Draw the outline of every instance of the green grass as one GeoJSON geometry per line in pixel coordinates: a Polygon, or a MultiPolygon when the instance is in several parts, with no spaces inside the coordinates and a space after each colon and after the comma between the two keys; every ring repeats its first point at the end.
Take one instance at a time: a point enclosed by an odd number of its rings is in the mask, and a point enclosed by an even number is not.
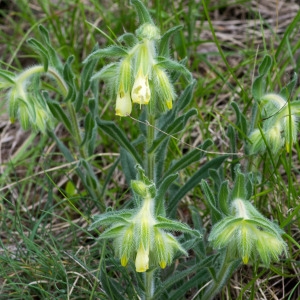
{"type": "MultiPolygon", "coordinates": [[[[100,131],[96,143],[95,158],[90,160],[100,186],[105,187],[98,200],[90,197],[76,171],[76,164],[67,161],[52,139],[22,131],[17,124],[9,124],[4,97],[1,93],[0,146],[1,156],[0,201],[0,299],[105,299],[107,290],[115,299],[119,298],[115,283],[122,284],[125,298],[137,300],[136,291],[137,282],[142,284],[143,278],[130,268],[122,268],[118,260],[114,258],[112,246],[109,242],[97,242],[98,233],[87,230],[90,215],[99,213],[103,201],[107,207],[117,209],[129,206],[130,193],[118,160],[118,145],[100,131]]],[[[176,25],[184,25],[183,30],[174,37],[172,49],[177,60],[187,57],[187,65],[197,82],[191,106],[196,107],[198,114],[176,138],[182,141],[172,140],[170,145],[171,157],[177,157],[208,139],[214,140],[214,144],[204,159],[179,173],[179,182],[186,182],[207,160],[219,156],[213,152],[228,153],[233,152],[227,132],[230,124],[237,129],[235,113],[230,101],[235,101],[250,122],[254,100],[251,94],[251,85],[264,55],[269,53],[274,60],[273,72],[267,77],[268,90],[278,92],[290,79],[294,71],[299,74],[300,62],[298,53],[299,43],[300,12],[286,6],[276,14],[276,4],[261,3],[265,10],[260,10],[250,1],[227,0],[221,1],[154,1],[143,1],[149,8],[155,22],[163,32],[176,25]]],[[[37,27],[40,23],[49,30],[52,44],[64,62],[71,55],[75,56],[72,66],[78,85],[83,61],[97,42],[101,48],[107,46],[125,31],[133,32],[137,25],[135,12],[128,1],[118,1],[74,0],[62,1],[37,0],[33,1],[15,0],[0,3],[0,68],[17,71],[37,63],[37,57],[25,41],[30,37],[41,38],[37,27]]],[[[278,160],[267,153],[258,156],[247,164],[247,156],[237,157],[246,172],[257,166],[261,173],[261,178],[255,185],[253,203],[267,217],[278,222],[289,236],[284,236],[288,246],[288,254],[268,269],[257,263],[240,267],[215,299],[299,299],[300,292],[299,277],[300,208],[299,167],[300,149],[297,143],[290,154],[283,151],[278,160]]],[[[208,232],[211,228],[209,207],[199,186],[181,200],[176,216],[185,223],[196,225],[190,206],[194,206],[208,232]]],[[[99,114],[103,120],[114,120],[128,135],[132,140],[137,137],[139,123],[133,119],[117,118],[114,114],[114,103],[109,99],[104,86],[99,93],[99,114]]],[[[197,296],[204,283],[195,281],[188,292],[175,299],[202,299],[197,296]]],[[[61,126],[57,126],[56,133],[67,146],[71,144],[71,138],[61,126]]],[[[198,254],[195,249],[187,259],[186,266],[196,265],[198,254]]],[[[225,179],[230,179],[231,164],[226,162],[221,172],[225,179]]],[[[160,273],[167,280],[176,269],[176,263],[160,273]]],[[[244,140],[236,140],[236,152],[243,153],[244,140]]],[[[179,286],[189,283],[187,276],[175,284],[179,286]]],[[[181,79],[177,85],[178,95],[185,84],[181,79]]],[[[296,85],[293,100],[300,93],[300,85],[296,85]]],[[[291,7],[300,6],[294,1],[288,1],[291,7]]],[[[97,70],[107,61],[103,59],[98,63],[97,70]]],[[[132,116],[137,119],[140,112],[134,112],[132,116]]],[[[82,112],[89,110],[86,105],[82,112]]]]}

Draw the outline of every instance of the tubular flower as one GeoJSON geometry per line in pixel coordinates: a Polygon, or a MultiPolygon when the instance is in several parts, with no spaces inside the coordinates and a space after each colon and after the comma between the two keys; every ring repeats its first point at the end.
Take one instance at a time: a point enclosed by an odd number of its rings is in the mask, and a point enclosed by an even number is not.
{"type": "Polygon", "coordinates": [[[172,106],[175,95],[174,89],[167,74],[165,70],[160,67],[156,65],[154,68],[155,81],[155,86],[157,90],[157,92],[160,96],[161,99],[168,109],[172,109],[172,106]]]}
{"type": "Polygon", "coordinates": [[[149,249],[145,250],[143,246],[141,244],[139,248],[140,249],[138,249],[135,262],[136,270],[138,272],[145,272],[148,270],[149,266],[149,249]]]}
{"type": "Polygon", "coordinates": [[[137,103],[141,105],[148,104],[150,100],[151,96],[151,93],[149,85],[148,76],[142,75],[144,74],[140,71],[139,71],[135,80],[131,93],[131,95],[133,103],[137,103]]]}
{"type": "Polygon", "coordinates": [[[125,92],[121,90],[118,93],[116,101],[116,107],[115,109],[116,115],[121,116],[127,116],[131,114],[132,109],[132,105],[130,95],[129,93],[125,93],[125,92]]]}

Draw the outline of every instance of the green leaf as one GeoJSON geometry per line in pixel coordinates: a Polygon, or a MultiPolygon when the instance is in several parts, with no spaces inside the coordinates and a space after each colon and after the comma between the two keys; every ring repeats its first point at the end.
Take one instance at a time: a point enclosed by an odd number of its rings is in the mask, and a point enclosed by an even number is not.
{"type": "Polygon", "coordinates": [[[155,206],[156,215],[166,216],[165,215],[165,210],[164,203],[165,195],[170,185],[178,178],[178,174],[170,174],[167,176],[165,176],[157,191],[157,194],[155,198],[156,208],[155,206]]]}
{"type": "Polygon", "coordinates": [[[157,219],[159,223],[155,224],[154,227],[162,229],[169,231],[177,231],[185,233],[188,233],[196,236],[201,237],[201,234],[196,230],[192,229],[187,225],[178,221],[172,220],[169,219],[161,216],[158,216],[157,219]]]}
{"type": "Polygon", "coordinates": [[[186,194],[198,184],[199,184],[201,180],[207,178],[209,174],[209,169],[215,169],[219,168],[224,161],[228,158],[228,155],[222,155],[224,156],[219,156],[207,162],[196,172],[190,178],[177,192],[177,193],[173,195],[174,196],[170,198],[168,202],[169,214],[170,216],[174,216],[179,202],[186,194]]]}
{"type": "Polygon", "coordinates": [[[135,167],[136,163],[136,161],[134,158],[125,148],[121,147],[120,150],[120,160],[122,168],[122,170],[125,176],[126,180],[126,181],[128,184],[129,185],[131,181],[132,180],[136,179],[137,175],[137,172],[135,167]]]}
{"type": "Polygon", "coordinates": [[[230,214],[229,199],[229,195],[230,193],[228,181],[223,181],[220,187],[218,197],[218,206],[222,212],[224,214],[228,216],[230,214]]]}
{"type": "Polygon", "coordinates": [[[69,56],[64,66],[63,71],[63,76],[68,86],[68,93],[65,99],[63,100],[66,102],[70,100],[71,101],[75,101],[76,99],[76,88],[74,80],[75,76],[72,70],[71,65],[74,60],[74,56],[69,56]]]}
{"type": "Polygon", "coordinates": [[[214,143],[210,140],[205,140],[207,141],[204,141],[203,145],[198,147],[197,148],[190,151],[175,162],[170,166],[164,175],[164,176],[168,176],[168,175],[179,171],[187,167],[196,162],[200,162],[198,161],[203,157],[205,152],[201,151],[201,149],[205,150],[214,143]]]}
{"type": "Polygon", "coordinates": [[[246,187],[246,176],[240,172],[239,167],[238,165],[236,168],[236,176],[233,189],[232,192],[231,198],[232,200],[237,199],[249,200],[247,198],[248,193],[246,187]]]}
{"type": "Polygon", "coordinates": [[[167,128],[168,129],[164,130],[158,134],[158,138],[156,138],[153,142],[152,147],[148,150],[148,154],[154,152],[161,143],[170,135],[172,135],[179,132],[185,128],[186,128],[187,120],[188,122],[189,118],[197,114],[197,110],[193,108],[187,112],[183,115],[174,120],[167,128]]]}
{"type": "Polygon", "coordinates": [[[118,36],[118,41],[120,42],[124,42],[128,47],[132,47],[138,43],[138,39],[136,37],[133,33],[124,33],[124,34],[119,37],[118,36]]]}
{"type": "Polygon", "coordinates": [[[121,234],[124,229],[124,225],[116,225],[107,229],[102,233],[101,234],[98,239],[113,239],[117,237],[121,234]]]}
{"type": "Polygon", "coordinates": [[[271,232],[277,236],[278,236],[279,238],[280,234],[284,233],[284,232],[280,227],[263,217],[252,217],[251,219],[247,219],[247,222],[255,225],[262,228],[267,231],[271,232]]]}
{"type": "MultiPolygon", "coordinates": [[[[124,291],[122,291],[120,287],[121,287],[120,283],[115,281],[115,279],[109,276],[111,275],[103,266],[101,269],[99,281],[101,284],[101,286],[107,294],[106,299],[104,298],[103,300],[126,300],[129,299],[124,296],[125,295],[124,291]]],[[[116,265],[116,262],[113,262],[114,265],[116,265]]],[[[120,272],[120,269],[116,271],[120,272]]],[[[100,299],[102,300],[102,299],[103,298],[98,298],[100,299]]],[[[111,265],[111,264],[112,263],[108,264],[111,265]]]]}
{"type": "Polygon", "coordinates": [[[117,223],[125,224],[129,224],[129,220],[128,219],[132,217],[133,211],[131,210],[122,210],[120,211],[114,211],[105,213],[98,215],[93,216],[92,218],[93,222],[89,226],[88,230],[93,230],[101,226],[107,226],[119,222],[117,223]]]}
{"type": "Polygon", "coordinates": [[[169,43],[170,39],[175,33],[183,28],[183,27],[181,24],[170,29],[166,32],[164,34],[161,38],[159,46],[159,51],[158,49],[159,56],[164,57],[168,57],[170,56],[169,51],[170,48],[169,43]]]}
{"type": "Polygon", "coordinates": [[[61,121],[69,132],[70,133],[74,132],[73,131],[72,126],[70,120],[65,113],[58,102],[51,99],[46,91],[42,92],[42,94],[45,99],[50,110],[54,117],[59,121],[61,121]]]}
{"type": "Polygon", "coordinates": [[[120,46],[113,45],[106,48],[100,49],[97,50],[88,55],[84,61],[82,62],[85,64],[91,61],[92,60],[109,57],[107,58],[119,58],[124,57],[128,55],[128,53],[124,48],[120,46]]]}
{"type": "Polygon", "coordinates": [[[141,1],[137,0],[131,0],[131,4],[133,4],[135,6],[139,19],[140,24],[149,23],[154,25],[154,24],[150,15],[147,9],[141,1]]]}
{"type": "Polygon", "coordinates": [[[265,94],[266,86],[266,84],[265,77],[270,70],[272,66],[272,60],[271,56],[267,55],[266,55],[263,60],[260,66],[259,67],[259,75],[254,81],[252,87],[252,94],[255,100],[258,101],[259,101],[261,97],[265,94]]]}
{"type": "Polygon", "coordinates": [[[212,191],[209,186],[207,182],[204,180],[201,181],[201,186],[203,191],[205,195],[211,210],[212,222],[214,224],[220,220],[221,220],[222,216],[221,212],[220,211],[217,207],[216,199],[215,198],[212,191]]]}
{"type": "Polygon", "coordinates": [[[181,111],[189,105],[193,98],[193,91],[196,84],[196,82],[194,79],[185,89],[178,99],[176,101],[176,112],[177,114],[180,110],[181,111]]]}
{"type": "Polygon", "coordinates": [[[203,294],[203,299],[214,299],[214,297],[222,288],[228,281],[231,276],[233,272],[237,270],[241,263],[241,259],[235,259],[237,260],[230,261],[227,263],[226,268],[222,268],[222,272],[217,273],[217,280],[212,282],[205,291],[204,296],[203,294]]]}
{"type": "MultiPolygon", "coordinates": [[[[189,210],[190,210],[193,223],[195,229],[199,231],[202,236],[204,236],[205,232],[202,221],[200,216],[199,209],[194,206],[189,206],[189,210]]],[[[198,257],[206,257],[206,242],[204,238],[200,240],[198,238],[197,242],[198,243],[194,245],[193,248],[198,257]]]]}
{"type": "MultiPolygon", "coordinates": [[[[10,84],[15,84],[15,74],[9,71],[4,70],[0,69],[0,77],[1,77],[7,82],[12,83],[10,84]]],[[[2,88],[2,84],[0,81],[0,89],[2,88]]]]}
{"type": "Polygon", "coordinates": [[[240,139],[243,140],[247,139],[248,131],[247,127],[247,123],[246,119],[244,115],[239,108],[237,104],[238,103],[232,102],[231,105],[234,109],[236,114],[237,120],[236,124],[238,128],[238,134],[240,139]]]}
{"type": "MultiPolygon", "coordinates": [[[[166,299],[161,296],[166,293],[166,290],[170,295],[170,290],[175,284],[181,287],[182,287],[182,281],[186,282],[186,278],[190,278],[195,274],[199,274],[199,276],[203,274],[203,280],[206,281],[209,279],[209,275],[206,271],[207,266],[213,265],[212,264],[215,256],[211,256],[197,263],[195,261],[190,267],[186,267],[182,270],[178,271],[176,271],[164,281],[161,285],[157,287],[153,296],[153,299],[166,299]]],[[[168,297],[167,299],[182,299],[182,297],[176,298],[170,298],[168,297]]]]}
{"type": "Polygon", "coordinates": [[[296,30],[300,20],[300,12],[299,9],[296,15],[292,21],[290,20],[289,19],[289,24],[285,30],[283,37],[280,39],[280,43],[277,48],[276,50],[275,57],[275,61],[278,61],[278,56],[282,54],[282,53],[286,53],[287,46],[286,44],[289,37],[294,30],[296,30]]]}
{"type": "MultiPolygon", "coordinates": [[[[84,95],[85,93],[88,89],[91,83],[91,77],[92,77],[95,66],[96,65],[95,60],[91,59],[90,61],[85,64],[81,73],[81,81],[79,91],[76,98],[75,103],[75,108],[76,112],[79,112],[80,108],[81,109],[84,98],[84,95]]],[[[96,46],[95,45],[94,50],[95,52],[98,48],[98,46],[96,46]]]]}
{"type": "Polygon", "coordinates": [[[90,80],[92,81],[96,79],[100,79],[104,80],[108,79],[115,78],[116,74],[117,74],[118,70],[119,63],[111,63],[107,65],[93,75],[90,80]]]}
{"type": "Polygon", "coordinates": [[[82,166],[85,170],[84,179],[85,184],[91,188],[91,189],[96,190],[96,191],[101,189],[101,187],[99,181],[92,168],[89,162],[84,159],[80,159],[80,162],[82,166]]]}
{"type": "Polygon", "coordinates": [[[130,142],[125,134],[114,122],[108,121],[104,121],[97,117],[96,121],[99,127],[102,131],[108,135],[122,147],[128,151],[132,156],[138,164],[143,165],[143,162],[138,152],[130,142]]]}
{"type": "Polygon", "coordinates": [[[191,82],[193,79],[192,75],[188,69],[182,64],[176,61],[162,57],[158,57],[157,60],[158,61],[157,64],[158,65],[163,68],[168,70],[169,71],[174,71],[182,73],[187,79],[188,82],[191,82]]]}
{"type": "Polygon", "coordinates": [[[280,95],[284,97],[286,99],[291,99],[292,95],[298,81],[298,76],[296,72],[295,71],[292,80],[280,91],[280,95]]]}
{"type": "Polygon", "coordinates": [[[43,44],[45,45],[49,59],[50,65],[56,68],[57,70],[62,71],[62,64],[55,50],[52,46],[50,41],[50,37],[48,32],[46,28],[41,25],[39,25],[39,30],[41,34],[43,40],[43,44]]]}
{"type": "Polygon", "coordinates": [[[37,52],[40,56],[42,60],[44,67],[45,72],[47,72],[49,64],[49,60],[50,60],[47,49],[44,45],[35,39],[33,38],[31,38],[27,40],[27,42],[33,49],[37,51],[37,52]]]}
{"type": "Polygon", "coordinates": [[[84,137],[82,143],[82,145],[89,143],[92,139],[95,134],[95,129],[96,124],[94,119],[90,112],[89,111],[86,115],[84,124],[85,130],[84,137]]]}

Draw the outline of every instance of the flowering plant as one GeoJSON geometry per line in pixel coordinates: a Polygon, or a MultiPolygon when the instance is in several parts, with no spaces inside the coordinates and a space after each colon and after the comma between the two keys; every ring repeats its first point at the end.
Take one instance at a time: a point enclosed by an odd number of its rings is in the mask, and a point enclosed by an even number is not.
{"type": "MultiPolygon", "coordinates": [[[[288,255],[283,230],[279,225],[264,217],[253,204],[255,197],[253,186],[259,186],[259,169],[252,164],[253,154],[271,149],[270,154],[278,155],[285,144],[288,153],[296,141],[300,109],[299,101],[289,101],[296,82],[297,76],[279,93],[267,92],[265,79],[272,66],[271,56],[266,56],[259,68],[259,76],[254,80],[252,91],[255,102],[251,123],[235,102],[231,102],[237,118],[235,126],[229,124],[227,134],[232,150],[230,154],[206,150],[214,144],[211,140],[201,140],[201,144],[191,147],[183,154],[177,148],[175,135],[187,128],[200,110],[192,107],[193,91],[196,83],[185,64],[186,60],[178,61],[172,58],[170,48],[171,38],[181,30],[182,26],[177,26],[162,34],[154,23],[147,9],[140,0],[132,0],[131,4],[135,7],[139,17],[140,25],[134,33],[123,33],[113,45],[103,48],[96,46],[84,60],[80,76],[76,77],[72,69],[73,55],[63,63],[51,44],[48,32],[43,26],[39,26],[42,42],[32,38],[28,41],[43,62],[22,71],[18,75],[6,70],[0,70],[0,89],[6,90],[10,120],[14,123],[18,118],[24,130],[31,128],[53,139],[66,160],[72,165],[84,189],[86,198],[91,200],[98,213],[81,214],[88,224],[88,235],[97,241],[92,247],[102,248],[99,266],[99,278],[93,274],[100,287],[102,299],[183,299],[192,288],[197,290],[194,300],[199,294],[202,300],[213,299],[237,268],[244,264],[263,263],[266,268],[273,262],[279,262],[282,254],[288,255]],[[97,141],[103,138],[103,133],[117,144],[120,150],[104,182],[99,183],[95,165],[97,141]],[[131,196],[115,208],[105,202],[108,182],[113,179],[113,173],[119,166],[123,171],[131,196]],[[104,81],[110,98],[114,102],[115,120],[105,120],[98,107],[100,79],[104,81]],[[202,199],[194,199],[192,191],[200,185],[210,210],[210,216],[201,216],[199,202],[203,205],[202,199]],[[72,141],[68,144],[55,133],[56,124],[63,124],[72,141]],[[188,198],[183,205],[185,214],[191,216],[190,222],[183,222],[176,219],[179,206],[187,194],[188,198]],[[134,138],[129,129],[124,128],[129,117],[137,123],[138,136],[134,138]],[[242,141],[246,155],[241,160],[237,148],[237,137],[242,141]],[[186,85],[181,92],[175,90],[176,82],[182,76],[186,85]],[[102,58],[112,60],[95,72],[98,62],[102,58]],[[208,218],[210,231],[208,235],[201,217],[208,218]],[[231,175],[232,189],[225,177],[226,170],[226,177],[231,175]],[[106,245],[113,250],[106,255],[106,245]],[[190,175],[189,167],[193,165],[195,170],[190,175]],[[184,176],[187,169],[190,177],[184,176]]],[[[81,211],[65,196],[76,213],[81,211]]],[[[208,17],[206,4],[202,1],[208,17]]]]}

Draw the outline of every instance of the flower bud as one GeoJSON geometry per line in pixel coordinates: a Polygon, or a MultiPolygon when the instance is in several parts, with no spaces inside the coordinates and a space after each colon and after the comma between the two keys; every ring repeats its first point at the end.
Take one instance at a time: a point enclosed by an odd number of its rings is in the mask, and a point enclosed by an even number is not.
{"type": "Polygon", "coordinates": [[[147,197],[148,193],[148,187],[143,181],[139,180],[131,180],[131,187],[135,193],[144,198],[147,197]]]}
{"type": "Polygon", "coordinates": [[[149,23],[146,23],[142,25],[136,30],[136,35],[141,39],[155,40],[159,40],[160,38],[160,32],[158,28],[154,25],[149,23]]]}

